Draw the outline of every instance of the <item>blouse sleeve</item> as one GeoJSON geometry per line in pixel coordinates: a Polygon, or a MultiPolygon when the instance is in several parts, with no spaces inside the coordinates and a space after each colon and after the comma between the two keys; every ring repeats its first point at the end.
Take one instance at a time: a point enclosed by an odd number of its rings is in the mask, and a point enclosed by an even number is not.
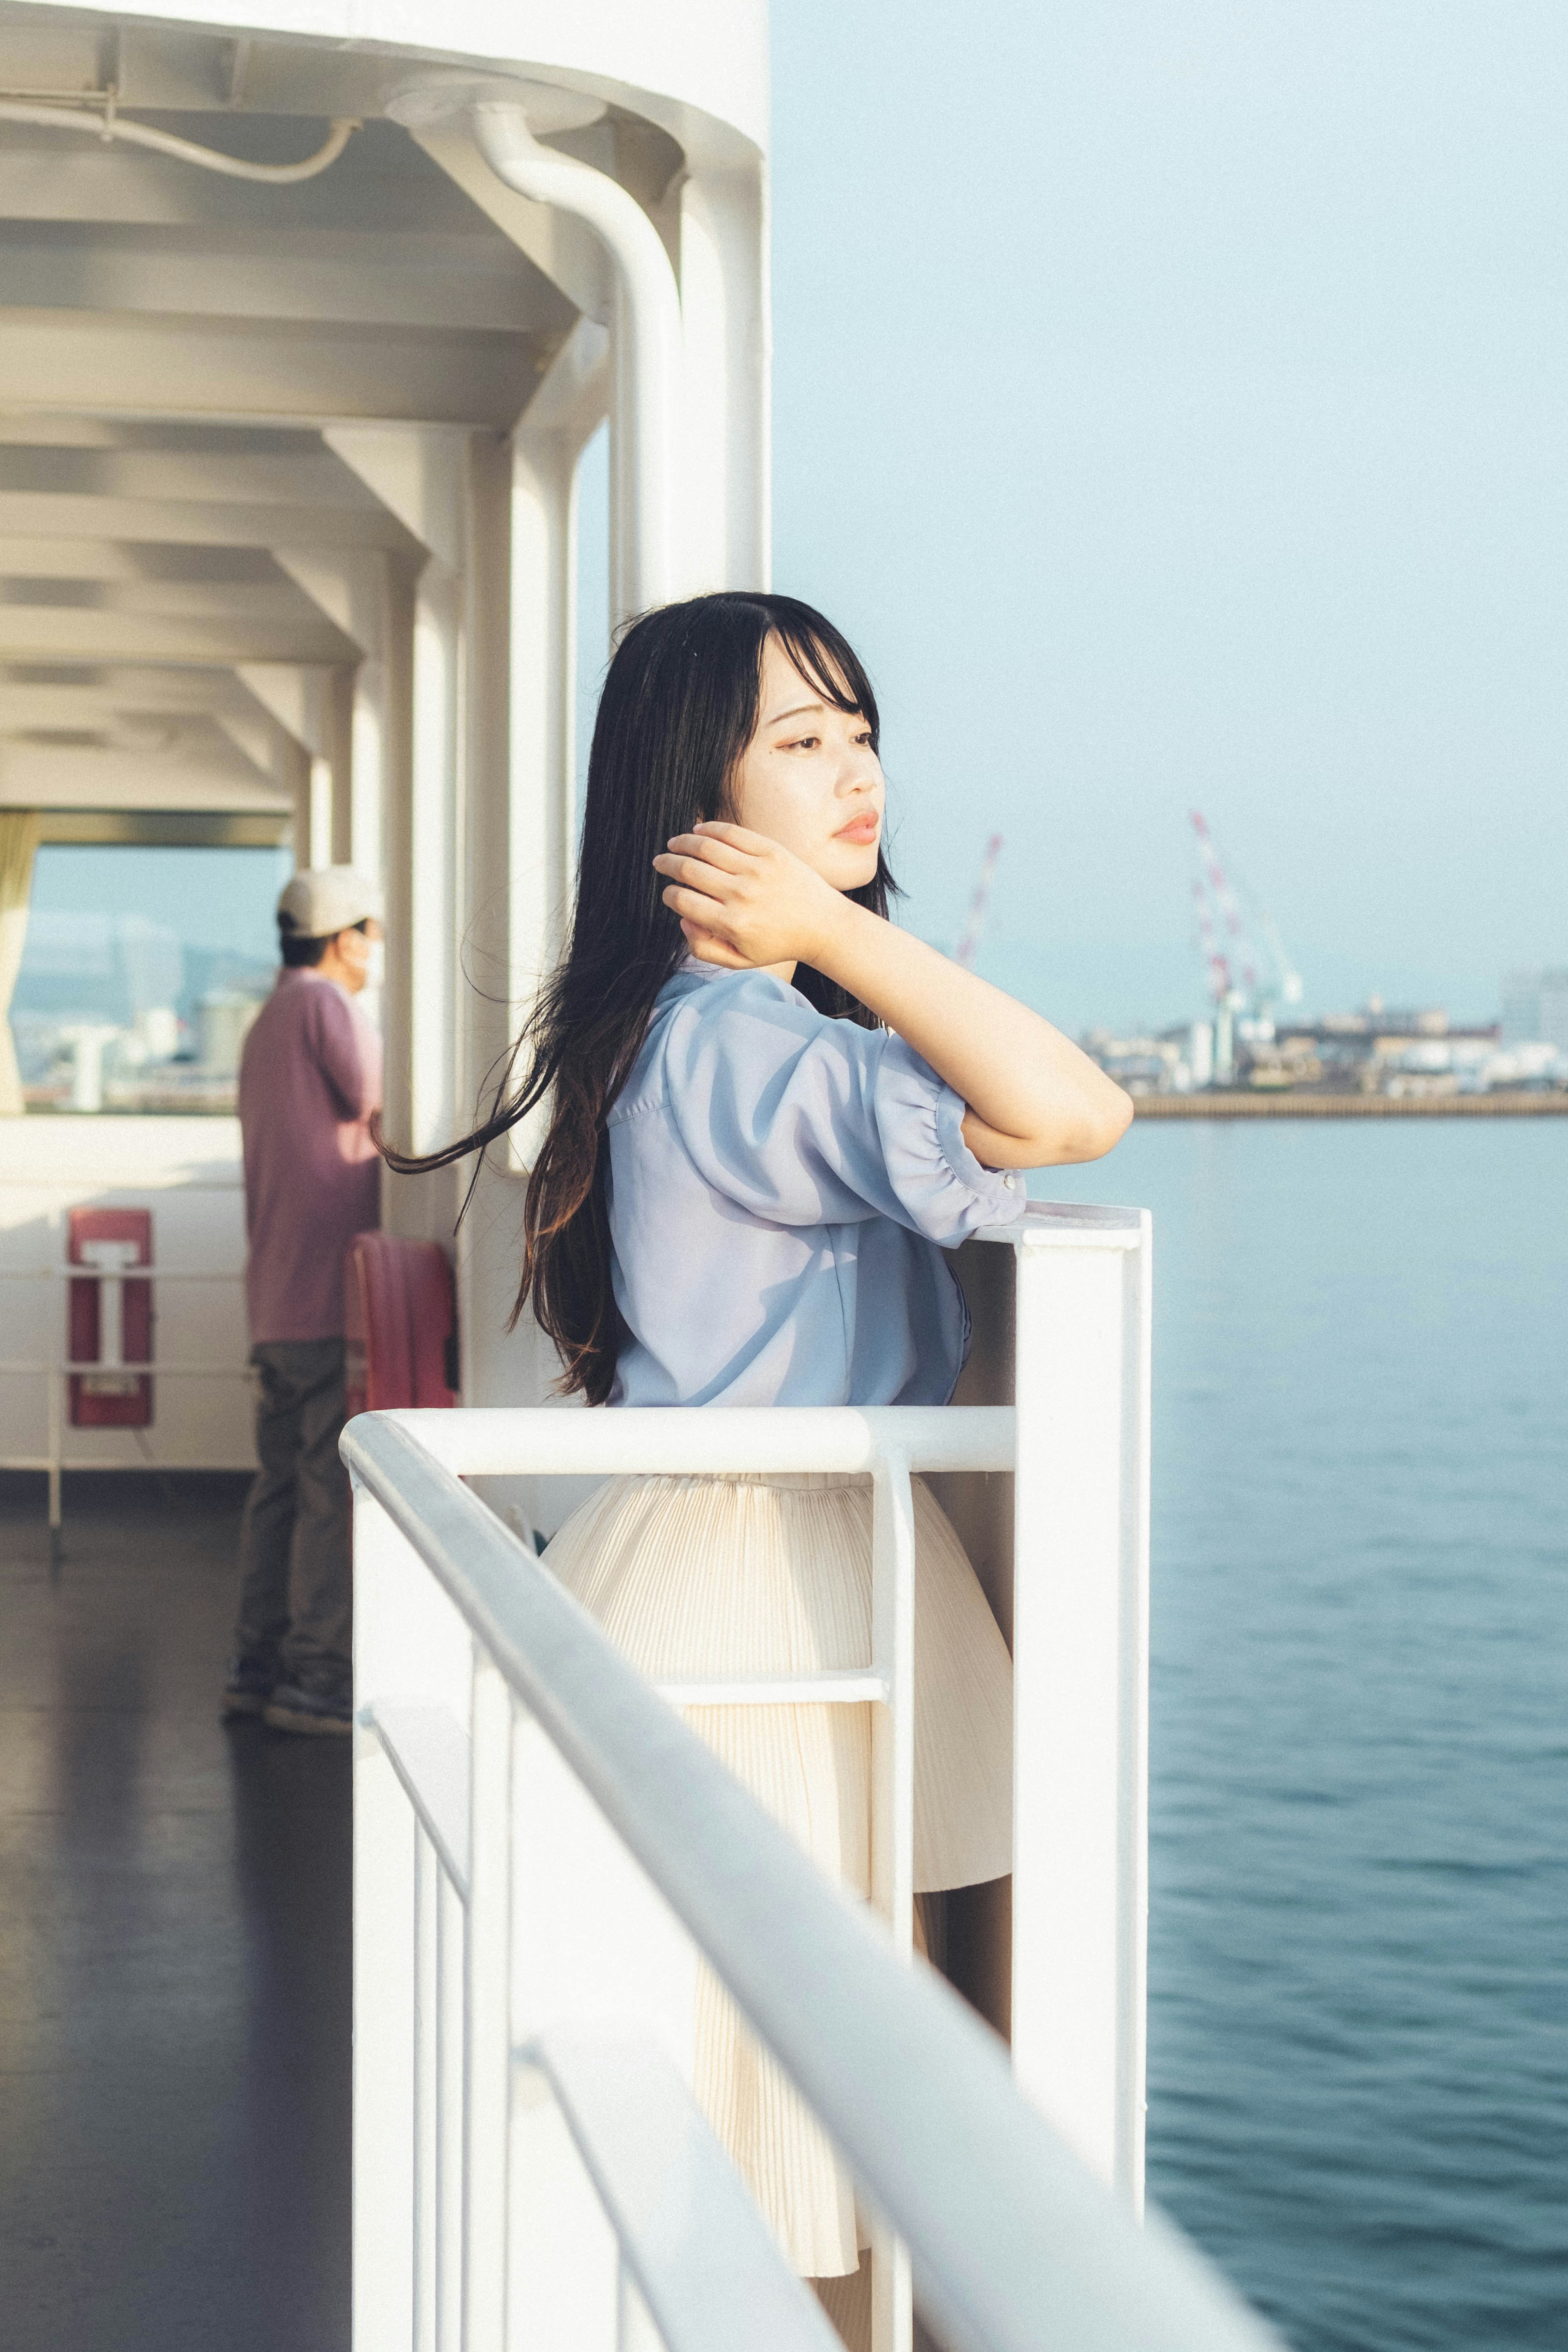
{"type": "Polygon", "coordinates": [[[983,1225],[1009,1223],[1023,1213],[1023,1187],[1011,1175],[985,1171],[962,1139],[965,1104],[920,1055],[895,1035],[825,1017],[766,976],[747,974],[732,982],[707,982],[678,1008],[672,1021],[664,1055],[665,1102],[683,1145],[708,1184],[755,1215],[788,1225],[848,1223],[884,1214],[944,1246],[953,1246],[983,1225]]]}

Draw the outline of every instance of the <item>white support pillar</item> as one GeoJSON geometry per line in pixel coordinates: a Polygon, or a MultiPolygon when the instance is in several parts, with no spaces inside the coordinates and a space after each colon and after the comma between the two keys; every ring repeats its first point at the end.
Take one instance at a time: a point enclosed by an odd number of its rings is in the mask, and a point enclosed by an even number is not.
{"type": "Polygon", "coordinates": [[[332,864],[334,853],[334,778],[331,761],[319,754],[309,761],[308,845],[304,863],[314,869],[332,864]]]}
{"type": "MultiPolygon", "coordinates": [[[[490,748],[509,750],[509,777],[490,776],[476,802],[470,862],[475,871],[478,977],[504,1003],[476,1007],[476,1079],[520,1035],[539,986],[559,954],[570,901],[575,839],[575,475],[580,449],[601,418],[607,392],[609,336],[587,320],[580,320],[514,435],[510,454],[509,586],[486,592],[491,614],[510,617],[505,726],[490,748]],[[505,940],[494,953],[497,915],[504,916],[505,940]],[[505,877],[504,904],[494,898],[499,877],[505,877]]],[[[472,1402],[535,1404],[544,1402],[558,1366],[530,1318],[511,1334],[503,1328],[519,1277],[520,1183],[536,1151],[540,1122],[535,1118],[490,1151],[474,1213],[463,1228],[459,1263],[465,1397],[472,1402]]]]}
{"type": "Polygon", "coordinates": [[[409,842],[410,860],[408,956],[414,979],[409,1010],[411,1140],[414,1150],[428,1151],[452,1138],[459,1118],[457,1076],[457,956],[463,913],[459,893],[461,677],[464,650],[464,583],[460,574],[436,561],[426,564],[415,586],[413,639],[413,771],[409,842]]]}
{"type": "MultiPolygon", "coordinates": [[[[387,1125],[394,1142],[423,1152],[450,1139],[467,1109],[460,1084],[467,1063],[459,1038],[458,960],[467,911],[463,886],[465,677],[470,595],[469,434],[453,427],[332,426],[322,436],[429,552],[405,606],[397,579],[389,572],[382,755],[387,780],[385,862],[388,887],[387,1125]],[[406,711],[407,768],[398,734],[406,711]]],[[[389,1220],[399,1231],[450,1237],[455,1190],[452,1181],[417,1186],[402,1179],[386,1189],[389,1220]]]]}
{"type": "Polygon", "coordinates": [[[1150,1218],[1130,1213],[1103,1213],[1104,1224],[1035,1225],[1017,1251],[1016,1399],[1020,1443],[1016,1477],[1012,1620],[1016,1686],[1012,2033],[1014,2063],[1022,2085],[1084,2162],[1139,2207],[1143,2191],[1145,2025],[1150,1218]]]}
{"type": "Polygon", "coordinates": [[[680,279],[684,344],[683,418],[679,497],[685,584],[691,594],[726,588],[767,588],[771,580],[770,447],[770,352],[765,196],[759,164],[753,172],[695,172],[680,191],[680,279]]]}
{"type": "MultiPolygon", "coordinates": [[[[511,906],[514,824],[510,734],[513,684],[513,559],[514,451],[507,436],[476,433],[468,450],[465,604],[460,699],[461,714],[458,894],[461,953],[455,968],[455,1118],[465,1127],[490,1103],[514,1035],[511,906]]],[[[516,1216],[507,1215],[498,1254],[486,1216],[471,1217],[458,1230],[456,1272],[462,1391],[466,1398],[485,1393],[479,1375],[496,1347],[509,1346],[502,1328],[516,1286],[516,1216]]],[[[543,616],[528,616],[538,631],[543,616]]]]}
{"type": "Polygon", "coordinates": [[[392,558],[382,550],[275,549],[274,560],[362,652],[356,668],[333,673],[331,721],[334,738],[333,856],[384,879],[382,843],[386,737],[388,577],[392,558]]]}
{"type": "MultiPolygon", "coordinates": [[[[509,953],[514,1036],[528,1014],[541,980],[552,970],[563,946],[571,898],[577,826],[575,715],[576,649],[576,471],[581,450],[602,417],[610,386],[610,339],[602,330],[582,320],[549,372],[514,436],[512,488],[512,628],[509,953]]],[[[520,1170],[532,1157],[533,1135],[517,1132],[513,1166],[520,1170]]]]}
{"type": "Polygon", "coordinates": [[[291,845],[297,866],[308,866],[311,855],[314,808],[312,756],[291,732],[280,727],[275,736],[274,782],[290,795],[294,810],[291,845]]]}
{"type": "MultiPolygon", "coordinates": [[[[382,823],[388,949],[382,1018],[385,1047],[384,1116],[387,1135],[402,1144],[413,1133],[412,1059],[409,1045],[415,973],[407,945],[412,938],[412,852],[414,576],[411,567],[397,565],[387,568],[384,604],[384,687],[381,750],[384,785],[382,823]]],[[[408,1194],[402,1181],[382,1175],[382,1221],[393,1231],[405,1230],[399,1213],[408,1194]]]]}
{"type": "Polygon", "coordinates": [[[460,685],[461,729],[462,866],[459,874],[465,970],[459,979],[457,1090],[465,1118],[477,1104],[480,1088],[512,1035],[508,913],[511,814],[509,730],[512,679],[512,551],[513,452],[508,436],[476,432],[467,450],[464,666],[460,685]]]}

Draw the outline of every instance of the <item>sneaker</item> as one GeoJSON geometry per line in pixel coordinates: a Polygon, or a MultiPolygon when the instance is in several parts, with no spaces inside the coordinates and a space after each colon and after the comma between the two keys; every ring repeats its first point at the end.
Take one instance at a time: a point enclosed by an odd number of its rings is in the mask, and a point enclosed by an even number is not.
{"type": "Polygon", "coordinates": [[[264,1723],[277,1730],[311,1735],[349,1735],[352,1727],[352,1706],[350,1693],[339,1686],[316,1687],[302,1681],[286,1680],[277,1685],[261,1712],[264,1723]]]}
{"type": "Polygon", "coordinates": [[[221,1703],[221,1717],[226,1718],[261,1714],[271,1697],[278,1675],[275,1661],[240,1655],[231,1659],[221,1703]]]}

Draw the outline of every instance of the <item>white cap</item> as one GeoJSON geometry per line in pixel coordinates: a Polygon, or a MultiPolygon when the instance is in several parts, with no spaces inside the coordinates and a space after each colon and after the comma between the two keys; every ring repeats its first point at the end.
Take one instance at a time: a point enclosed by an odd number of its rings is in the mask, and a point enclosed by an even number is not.
{"type": "Polygon", "coordinates": [[[296,937],[329,938],[370,918],[381,919],[382,901],[380,887],[371,877],[350,866],[338,866],[298,871],[281,893],[277,910],[282,927],[296,937]]]}

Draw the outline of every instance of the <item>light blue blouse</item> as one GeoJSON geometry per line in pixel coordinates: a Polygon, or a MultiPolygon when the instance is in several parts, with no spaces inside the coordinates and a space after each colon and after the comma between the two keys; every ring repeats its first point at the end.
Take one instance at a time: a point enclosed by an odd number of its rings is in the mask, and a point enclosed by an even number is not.
{"type": "Polygon", "coordinates": [[[632,1405],[943,1403],[950,1397],[967,1349],[968,1318],[962,1293],[942,1254],[982,1226],[1011,1223],[1025,1208],[1022,1180],[984,1170],[961,1139],[964,1101],[896,1034],[821,1016],[797,990],[763,972],[727,972],[688,958],[660,993],[643,1046],[608,1119],[614,1296],[630,1331],[610,1402],[632,1405]]]}

